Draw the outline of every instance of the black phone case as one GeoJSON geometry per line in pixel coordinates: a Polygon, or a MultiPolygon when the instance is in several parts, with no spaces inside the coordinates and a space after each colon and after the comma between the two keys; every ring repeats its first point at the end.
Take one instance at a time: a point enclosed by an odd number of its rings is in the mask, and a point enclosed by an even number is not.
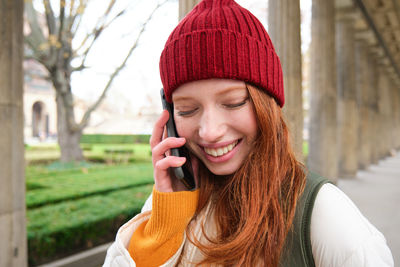
{"type": "MultiPolygon", "coordinates": [[[[187,159],[184,165],[180,167],[172,167],[173,171],[175,175],[185,186],[189,190],[195,190],[195,182],[192,173],[188,170],[192,169],[190,160],[190,156],[187,148],[183,146],[179,148],[171,148],[171,155],[179,157],[184,157],[187,159]]],[[[167,102],[165,98],[164,91],[165,90],[161,89],[160,94],[161,94],[162,104],[164,109],[168,110],[169,114],[169,118],[166,124],[168,137],[179,137],[177,133],[173,117],[173,105],[167,102]]]]}

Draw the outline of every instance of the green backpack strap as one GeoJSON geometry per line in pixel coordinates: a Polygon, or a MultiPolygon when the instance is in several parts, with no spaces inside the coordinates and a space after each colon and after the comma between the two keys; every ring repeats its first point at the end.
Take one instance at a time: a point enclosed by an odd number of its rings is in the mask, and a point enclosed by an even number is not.
{"type": "Polygon", "coordinates": [[[310,233],[311,217],[314,204],[317,195],[322,185],[329,182],[329,180],[311,172],[307,175],[305,188],[297,203],[295,214],[293,221],[292,227],[287,236],[281,258],[280,265],[282,267],[294,267],[292,266],[301,267],[314,267],[315,265],[312,252],[310,233]]]}

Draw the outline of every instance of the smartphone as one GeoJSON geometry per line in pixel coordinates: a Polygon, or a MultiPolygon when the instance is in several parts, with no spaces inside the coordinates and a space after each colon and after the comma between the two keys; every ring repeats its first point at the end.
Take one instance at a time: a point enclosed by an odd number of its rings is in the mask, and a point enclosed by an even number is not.
{"type": "MultiPolygon", "coordinates": [[[[192,170],[189,152],[186,147],[183,146],[178,148],[171,148],[171,155],[179,157],[186,157],[186,162],[180,167],[171,167],[175,175],[185,186],[189,190],[195,190],[195,183],[194,178],[190,170],[192,170]]],[[[166,125],[168,137],[179,137],[177,133],[175,124],[174,119],[173,108],[173,104],[166,101],[163,88],[160,92],[163,108],[163,109],[168,110],[169,114],[169,118],[166,125]]]]}

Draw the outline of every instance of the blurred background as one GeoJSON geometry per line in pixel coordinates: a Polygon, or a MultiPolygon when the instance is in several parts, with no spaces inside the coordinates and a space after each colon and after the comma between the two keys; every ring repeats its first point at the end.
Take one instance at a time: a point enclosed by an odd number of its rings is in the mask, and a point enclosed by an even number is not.
{"type": "MultiPolygon", "coordinates": [[[[100,266],[119,226],[138,213],[152,190],[153,178],[149,140],[153,125],[162,110],[159,93],[162,86],[158,66],[160,54],[171,31],[198,0],[0,0],[0,234],[0,266],[100,266]]],[[[236,0],[239,4],[251,11],[265,26],[280,57],[284,75],[286,105],[283,110],[290,128],[297,157],[312,170],[330,179],[349,195],[363,213],[386,237],[396,262],[400,259],[400,238],[396,232],[400,224],[400,212],[396,206],[400,198],[400,0],[344,0],[328,1],[306,0],[236,0]]]]}

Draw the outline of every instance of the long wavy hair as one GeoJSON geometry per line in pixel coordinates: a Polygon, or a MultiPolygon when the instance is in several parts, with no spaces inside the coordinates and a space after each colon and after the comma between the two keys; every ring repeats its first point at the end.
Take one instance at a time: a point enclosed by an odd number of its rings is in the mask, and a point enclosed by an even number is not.
{"type": "Polygon", "coordinates": [[[216,264],[224,266],[255,266],[260,263],[264,266],[278,266],[287,234],[292,224],[298,198],[304,188],[306,176],[304,166],[296,159],[290,143],[289,132],[282,116],[281,110],[273,98],[263,91],[247,83],[250,99],[253,104],[258,126],[258,132],[253,145],[254,149],[250,153],[241,166],[234,174],[227,176],[217,176],[213,174],[203,165],[199,165],[200,195],[196,215],[207,206],[208,202],[212,201],[217,227],[217,236],[211,238],[202,230],[209,244],[202,244],[192,236],[188,238],[206,255],[200,265],[216,264]]]}

